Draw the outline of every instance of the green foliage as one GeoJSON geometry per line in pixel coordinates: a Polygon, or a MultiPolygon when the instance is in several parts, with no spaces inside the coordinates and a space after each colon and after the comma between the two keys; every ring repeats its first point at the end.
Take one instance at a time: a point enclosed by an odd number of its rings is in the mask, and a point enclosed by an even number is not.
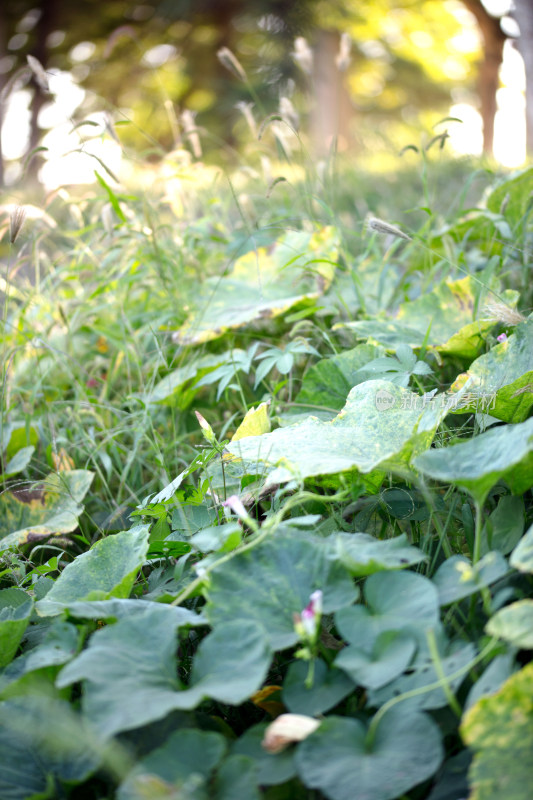
{"type": "Polygon", "coordinates": [[[497,693],[480,701],[468,711],[460,729],[465,742],[474,750],[475,754],[469,777],[472,788],[471,800],[496,800],[504,795],[513,800],[525,800],[528,795],[530,782],[533,776],[529,753],[533,744],[531,732],[532,728],[533,705],[531,691],[531,681],[533,674],[533,665],[529,664],[509,678],[497,693]]]}
{"type": "Polygon", "coordinates": [[[318,175],[310,170],[304,183],[276,183],[273,201],[254,177],[240,177],[262,211],[251,228],[229,189],[191,189],[178,214],[155,195],[126,195],[102,177],[93,196],[49,207],[60,223],[57,237],[35,222],[35,251],[49,248],[50,260],[40,284],[21,288],[6,300],[2,342],[5,363],[1,437],[3,537],[0,541],[0,797],[23,799],[46,797],[307,800],[317,794],[331,800],[455,800],[459,796],[522,796],[509,767],[512,752],[525,753],[529,707],[520,668],[532,647],[532,516],[531,321],[515,309],[530,304],[529,286],[517,261],[517,249],[531,245],[525,182],[512,177],[488,193],[489,213],[478,198],[478,216],[438,207],[413,237],[384,242],[362,233],[362,216],[397,198],[357,188],[358,213],[354,213],[352,177],[318,175]],[[491,731],[493,711],[501,722],[505,744],[497,753],[491,731]],[[494,398],[494,407],[479,409],[470,393],[494,398]],[[510,210],[491,207],[507,186],[510,210]],[[471,776],[462,736],[474,753],[471,776]],[[111,227],[100,220],[105,207],[114,215],[111,227]],[[510,246],[504,225],[516,232],[510,246]]]}

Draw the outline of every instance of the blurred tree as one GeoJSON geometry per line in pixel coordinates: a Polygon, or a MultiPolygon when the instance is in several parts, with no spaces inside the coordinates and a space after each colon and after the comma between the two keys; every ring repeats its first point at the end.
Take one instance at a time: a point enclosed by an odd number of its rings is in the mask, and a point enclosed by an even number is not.
{"type": "MultiPolygon", "coordinates": [[[[453,90],[471,87],[476,49],[459,41],[465,27],[457,12],[460,2],[436,0],[292,0],[143,0],[137,3],[126,0],[1,0],[0,11],[0,79],[3,83],[2,109],[8,92],[26,88],[32,92],[30,151],[39,139],[43,107],[49,102],[26,64],[26,55],[33,55],[48,69],[68,71],[87,93],[76,119],[107,106],[121,126],[120,141],[142,158],[157,157],[180,144],[180,112],[187,109],[197,115],[203,137],[215,157],[226,144],[237,145],[244,129],[234,105],[252,100],[260,118],[278,110],[284,96],[284,113],[296,125],[289,99],[300,113],[309,114],[314,152],[322,153],[336,136],[341,145],[350,146],[366,120],[374,141],[390,132],[390,122],[412,125],[420,113],[426,114],[424,125],[438,114],[447,114],[453,90]],[[215,54],[227,47],[242,66],[244,76],[226,71],[215,54]],[[304,70],[294,43],[308,37],[313,63],[304,70]]],[[[490,148],[498,65],[505,36],[497,19],[490,16],[480,0],[461,0],[477,19],[486,46],[480,81],[481,106],[485,121],[485,147],[490,148]]],[[[520,0],[520,6],[531,8],[532,0],[520,0]]]]}
{"type": "Polygon", "coordinates": [[[516,0],[513,16],[517,22],[519,27],[520,33],[517,43],[517,47],[520,52],[524,62],[526,79],[526,138],[527,150],[530,155],[533,154],[533,0],[516,0]]]}
{"type": "Polygon", "coordinates": [[[489,154],[493,152],[494,136],[494,123],[497,106],[496,94],[499,87],[499,72],[503,59],[503,50],[507,35],[501,27],[501,17],[491,15],[480,0],[462,0],[467,9],[471,12],[477,21],[483,42],[483,58],[479,69],[478,88],[480,103],[480,110],[483,122],[483,151],[489,154]]]}

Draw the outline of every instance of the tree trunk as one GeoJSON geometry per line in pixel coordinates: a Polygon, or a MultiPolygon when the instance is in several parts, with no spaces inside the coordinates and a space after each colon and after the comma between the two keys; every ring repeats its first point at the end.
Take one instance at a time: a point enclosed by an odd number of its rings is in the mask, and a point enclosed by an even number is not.
{"type": "MultiPolygon", "coordinates": [[[[483,151],[492,154],[494,137],[494,119],[497,108],[496,99],[496,93],[499,86],[499,71],[503,58],[503,48],[507,35],[502,31],[499,18],[491,16],[487,11],[480,0],[462,0],[463,3],[475,17],[482,35],[484,55],[480,68],[478,82],[478,89],[480,100],[483,125],[483,151]]],[[[528,0],[518,0],[519,4],[528,0]]]]}
{"type": "MultiPolygon", "coordinates": [[[[5,73],[0,74],[0,189],[4,187],[4,160],[2,146],[2,130],[4,118],[4,104],[7,100],[1,96],[7,84],[7,77],[5,73]]],[[[4,58],[6,56],[7,46],[6,23],[5,14],[2,7],[0,7],[0,58],[4,58]]]]}
{"type": "MultiPolygon", "coordinates": [[[[39,7],[42,12],[36,27],[36,44],[32,51],[32,55],[36,58],[45,70],[48,62],[48,50],[47,39],[54,29],[57,16],[56,0],[41,0],[39,7]]],[[[30,135],[28,153],[32,152],[39,145],[41,134],[38,124],[39,113],[45,102],[46,96],[34,77],[32,79],[33,95],[31,104],[30,135]]],[[[28,177],[36,178],[39,165],[37,159],[32,159],[28,166],[27,173],[28,177]]]]}
{"type": "Polygon", "coordinates": [[[320,29],[316,37],[312,86],[314,96],[311,117],[311,136],[314,154],[320,157],[327,155],[333,140],[337,140],[338,150],[347,150],[350,141],[349,126],[351,111],[351,101],[344,82],[345,74],[338,69],[336,62],[339,46],[339,33],[320,29]]]}
{"type": "Polygon", "coordinates": [[[526,145],[528,154],[533,154],[533,0],[517,0],[515,9],[512,14],[519,26],[520,30],[520,35],[516,43],[517,48],[522,56],[524,62],[526,78],[526,145]]]}

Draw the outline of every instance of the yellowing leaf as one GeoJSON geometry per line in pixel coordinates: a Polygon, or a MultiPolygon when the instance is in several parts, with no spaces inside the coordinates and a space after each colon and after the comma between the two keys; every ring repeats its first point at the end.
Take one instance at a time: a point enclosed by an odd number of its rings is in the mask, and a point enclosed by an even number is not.
{"type": "Polygon", "coordinates": [[[87,470],[72,470],[59,473],[51,473],[40,483],[25,489],[17,489],[0,495],[0,523],[5,535],[0,541],[0,548],[4,549],[13,545],[21,545],[36,541],[51,535],[67,533],[76,529],[79,517],[83,510],[82,501],[88,490],[95,474],[87,470]]]}
{"type": "Polygon", "coordinates": [[[207,306],[203,298],[179,330],[174,333],[173,340],[182,345],[203,343],[219,337],[228,331],[260,319],[269,319],[281,314],[303,300],[317,298],[330,286],[335,272],[339,244],[338,233],[332,227],[325,227],[313,233],[302,231],[292,231],[286,234],[270,248],[262,247],[247,253],[237,260],[231,273],[224,278],[208,278],[200,295],[211,299],[207,306]]]}
{"type": "Polygon", "coordinates": [[[73,459],[69,456],[64,448],[61,448],[58,453],[52,452],[52,459],[55,469],[59,472],[71,471],[75,469],[75,465],[73,459]]]}
{"type": "Polygon", "coordinates": [[[531,690],[533,678],[533,664],[530,663],[520,671],[511,676],[495,694],[481,699],[467,711],[463,719],[461,733],[465,743],[476,753],[468,776],[472,792],[469,797],[474,800],[530,800],[533,777],[533,763],[531,756],[533,749],[533,694],[531,690]]]}
{"type": "Polygon", "coordinates": [[[270,401],[262,402],[257,408],[252,407],[248,410],[242,422],[237,429],[231,440],[233,442],[248,436],[256,436],[270,432],[271,427],[268,413],[270,401]]]}
{"type": "Polygon", "coordinates": [[[270,716],[274,718],[278,716],[285,710],[285,706],[280,700],[283,687],[278,685],[269,685],[264,687],[250,697],[250,701],[256,706],[267,712],[270,716]]]}
{"type": "Polygon", "coordinates": [[[468,380],[468,393],[464,395],[458,413],[469,411],[483,411],[506,422],[521,422],[528,418],[533,402],[533,394],[531,388],[533,380],[533,320],[528,320],[517,327],[511,336],[474,361],[467,372],[458,376],[451,388],[454,392],[464,387],[468,380]]]}

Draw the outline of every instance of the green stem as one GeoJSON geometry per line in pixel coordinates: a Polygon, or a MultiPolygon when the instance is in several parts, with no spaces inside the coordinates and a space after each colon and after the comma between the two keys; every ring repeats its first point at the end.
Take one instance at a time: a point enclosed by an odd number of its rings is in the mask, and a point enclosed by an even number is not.
{"type": "Polygon", "coordinates": [[[445,529],[442,526],[438,517],[436,509],[430,492],[422,479],[415,479],[414,481],[422,495],[426,503],[431,510],[432,518],[435,527],[439,535],[439,542],[447,558],[450,558],[453,554],[452,549],[448,541],[445,529]]]}
{"type": "Polygon", "coordinates": [[[450,686],[449,679],[444,672],[441,659],[438,650],[436,642],[434,630],[432,629],[426,632],[426,637],[430,653],[436,674],[439,679],[442,683],[442,687],[443,691],[446,696],[449,705],[460,720],[462,714],[462,709],[450,686]]]}
{"type": "MultiPolygon", "coordinates": [[[[442,680],[432,683],[406,692],[398,696],[392,698],[382,705],[370,722],[366,738],[367,747],[371,748],[379,725],[384,715],[394,706],[400,702],[415,697],[423,695],[437,689],[442,688],[442,680]]],[[[471,661],[466,665],[447,676],[447,681],[449,682],[459,678],[470,671],[475,665],[484,660],[494,647],[496,639],[492,638],[485,648],[471,661]]]]}
{"type": "Polygon", "coordinates": [[[314,681],[315,665],[315,659],[316,658],[312,657],[309,662],[308,672],[305,681],[305,686],[308,690],[312,689],[314,681]]]}
{"type": "Polygon", "coordinates": [[[474,566],[480,559],[481,555],[482,533],[482,505],[479,501],[475,500],[475,522],[474,545],[472,557],[472,562],[474,566]]]}

